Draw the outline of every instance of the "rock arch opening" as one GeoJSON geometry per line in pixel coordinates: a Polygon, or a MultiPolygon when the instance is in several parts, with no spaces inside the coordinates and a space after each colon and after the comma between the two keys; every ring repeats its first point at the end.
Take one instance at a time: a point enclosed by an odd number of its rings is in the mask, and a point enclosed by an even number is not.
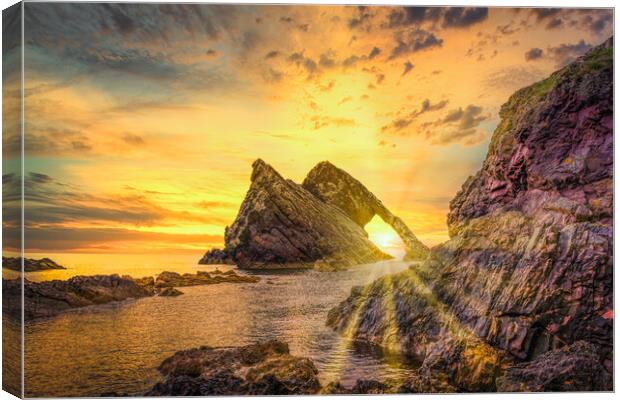
{"type": "Polygon", "coordinates": [[[406,245],[401,238],[398,233],[379,216],[375,215],[364,227],[364,229],[368,234],[368,238],[385,253],[388,254],[396,259],[403,259],[407,251],[406,245]]]}

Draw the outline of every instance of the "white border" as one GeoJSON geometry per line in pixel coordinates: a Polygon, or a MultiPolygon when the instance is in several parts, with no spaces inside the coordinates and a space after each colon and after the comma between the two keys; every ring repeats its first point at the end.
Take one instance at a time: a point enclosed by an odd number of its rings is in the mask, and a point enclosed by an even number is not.
{"type": "MultiPolygon", "coordinates": [[[[539,0],[535,1],[527,0],[521,1],[497,0],[490,2],[463,0],[458,1],[450,0],[425,0],[421,1],[413,0],[372,0],[343,1],[339,0],[324,0],[302,1],[298,0],[276,1],[245,0],[227,2],[237,4],[312,4],[335,5],[343,4],[354,5],[360,4],[389,5],[416,5],[447,6],[454,5],[502,7],[530,7],[597,8],[615,8],[615,2],[610,0],[591,0],[587,1],[565,0],[561,2],[549,0],[539,0]]],[[[603,399],[616,398],[616,393],[572,393],[511,394],[491,393],[460,394],[454,395],[447,394],[429,395],[369,395],[364,397],[382,399],[401,399],[405,396],[414,396],[419,400],[429,399],[448,398],[448,396],[466,396],[466,398],[477,398],[488,399],[496,396],[500,399],[509,400],[523,398],[532,399],[540,395],[549,400],[560,399],[564,400],[574,398],[603,399]]],[[[24,186],[23,178],[24,164],[23,144],[24,112],[23,92],[24,88],[24,73],[23,66],[24,54],[22,45],[22,102],[21,106],[22,130],[22,194],[24,186]]],[[[166,3],[227,3],[220,1],[186,1],[170,0],[166,3]]],[[[614,175],[617,175],[620,170],[617,163],[618,155],[616,146],[614,146],[614,175]]],[[[3,10],[16,2],[7,0],[0,0],[0,6],[3,10]]],[[[6,392],[0,390],[0,400],[15,398],[6,392]]],[[[619,205],[614,184],[614,209],[619,205]]],[[[24,350],[23,313],[22,307],[22,354],[24,350]]],[[[309,399],[323,399],[327,396],[302,396],[309,399]]],[[[618,387],[618,374],[614,372],[614,388],[618,387]]],[[[248,399],[249,397],[228,396],[224,399],[248,399]]],[[[148,1],[134,0],[132,1],[118,1],[130,3],[148,3],[148,1]]],[[[618,130],[618,120],[614,117],[614,133],[618,130]]],[[[614,254],[616,254],[619,246],[618,242],[614,240],[614,254]]],[[[338,396],[328,396],[334,399],[343,399],[350,396],[338,396]]],[[[266,396],[254,396],[253,399],[266,399],[272,397],[266,396]]],[[[614,33],[617,32],[618,21],[614,18],[614,33]]],[[[617,297],[614,297],[614,309],[618,310],[617,297]]],[[[618,358],[616,353],[614,359],[614,364],[618,369],[618,358]]],[[[24,247],[24,233],[22,228],[22,255],[24,247]]],[[[616,227],[618,222],[616,213],[614,213],[614,224],[616,227]]],[[[616,62],[614,68],[614,82],[618,66],[616,62]]],[[[617,98],[617,84],[614,88],[614,98],[617,98]]],[[[614,47],[614,60],[617,59],[616,47],[614,47]]],[[[23,40],[23,11],[22,13],[22,44],[23,40]]],[[[614,321],[614,333],[617,333],[615,319],[614,321]]],[[[22,361],[22,379],[24,378],[23,363],[22,361]]],[[[24,217],[24,210],[22,206],[22,222],[24,217]]],[[[80,1],[83,2],[98,2],[92,0],[80,1]]],[[[29,0],[28,2],[41,2],[37,0],[29,0]]],[[[614,289],[616,280],[614,275],[614,289]]],[[[0,241],[2,236],[0,229],[0,241]]]]}

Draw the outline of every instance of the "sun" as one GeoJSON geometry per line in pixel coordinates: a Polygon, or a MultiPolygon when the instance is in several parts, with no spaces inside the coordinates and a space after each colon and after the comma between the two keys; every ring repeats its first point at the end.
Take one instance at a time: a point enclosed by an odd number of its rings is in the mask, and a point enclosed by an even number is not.
{"type": "Polygon", "coordinates": [[[401,257],[405,252],[404,244],[394,230],[377,216],[375,216],[364,228],[368,234],[369,239],[384,252],[396,257],[401,257]]]}

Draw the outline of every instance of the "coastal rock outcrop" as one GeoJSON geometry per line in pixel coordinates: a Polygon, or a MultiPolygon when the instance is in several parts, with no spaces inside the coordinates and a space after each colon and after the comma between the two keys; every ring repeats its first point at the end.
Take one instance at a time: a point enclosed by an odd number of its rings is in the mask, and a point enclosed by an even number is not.
{"type": "Polygon", "coordinates": [[[190,273],[181,274],[174,272],[165,271],[159,274],[156,278],[154,284],[157,289],[162,288],[178,287],[204,285],[222,283],[254,283],[260,281],[259,277],[237,274],[234,270],[224,271],[217,270],[209,272],[203,271],[199,271],[195,274],[188,274],[190,273]]]}
{"type": "Polygon", "coordinates": [[[308,191],[323,201],[339,208],[343,211],[356,223],[362,228],[371,221],[376,214],[387,224],[392,227],[402,240],[406,248],[405,260],[421,260],[425,259],[429,251],[428,247],[421,242],[417,238],[402,220],[396,216],[371,192],[359,181],[343,170],[326,161],[317,164],[309,173],[301,185],[308,191]]]}
{"type": "Polygon", "coordinates": [[[240,208],[237,218],[231,226],[225,229],[225,250],[212,250],[203,257],[201,263],[212,262],[217,259],[233,261],[239,268],[254,269],[287,268],[312,268],[316,261],[326,259],[332,264],[343,268],[352,265],[375,262],[391,258],[382,252],[369,240],[365,231],[339,208],[318,198],[300,185],[285,179],[261,159],[254,161],[250,187],[240,208]]]}
{"type": "MultiPolygon", "coordinates": [[[[26,320],[36,318],[53,316],[70,309],[125,300],[131,298],[135,299],[154,295],[154,293],[146,287],[137,284],[134,280],[116,275],[97,275],[93,276],[76,276],[67,280],[57,280],[38,282],[24,281],[23,293],[24,299],[24,316],[26,320]]],[[[15,318],[21,318],[21,279],[3,280],[3,291],[8,294],[4,299],[14,299],[15,303],[11,301],[3,301],[3,312],[15,318]]]]}
{"type": "MultiPolygon", "coordinates": [[[[24,272],[32,272],[48,270],[61,269],[67,269],[52,260],[48,258],[36,259],[24,258],[24,272]]],[[[22,265],[21,267],[22,257],[2,257],[2,267],[16,271],[21,271],[22,265]]]]}
{"type": "Polygon", "coordinates": [[[158,369],[165,378],[144,395],[148,396],[202,396],[225,395],[283,395],[316,394],[320,388],[318,371],[310,359],[292,356],[286,343],[275,340],[240,347],[220,348],[202,347],[178,352],[162,362],[158,369]]]}
{"type": "MultiPolygon", "coordinates": [[[[26,320],[44,317],[51,317],[71,309],[151,296],[177,296],[184,293],[174,288],[178,287],[217,284],[222,283],[257,283],[261,278],[238,274],[234,270],[222,271],[217,269],[211,272],[199,271],[195,274],[181,274],[174,272],[164,271],[155,278],[151,276],[140,278],[134,278],[128,275],[120,276],[116,274],[108,275],[76,276],[66,280],[57,280],[34,282],[25,279],[23,288],[24,300],[24,313],[26,320]]],[[[21,319],[21,296],[22,292],[21,279],[3,279],[3,312],[15,319],[21,319]]]]}
{"type": "Polygon", "coordinates": [[[613,39],[609,40],[542,81],[516,92],[500,110],[501,121],[494,133],[482,169],[467,181],[451,203],[448,218],[450,240],[434,248],[425,262],[397,275],[385,277],[368,286],[352,290],[350,297],[330,312],[327,324],[345,334],[424,359],[421,374],[432,369],[434,379],[443,379],[458,391],[501,390],[591,390],[603,387],[582,377],[601,375],[601,364],[609,373],[613,366],[613,257],[612,198],[613,194],[613,39]],[[573,365],[572,372],[549,367],[539,379],[520,386],[529,372],[550,364],[551,360],[558,365],[573,365]],[[596,362],[574,354],[574,348],[557,350],[578,342],[586,342],[596,362]],[[561,384],[561,378],[573,376],[570,383],[561,384]]]}

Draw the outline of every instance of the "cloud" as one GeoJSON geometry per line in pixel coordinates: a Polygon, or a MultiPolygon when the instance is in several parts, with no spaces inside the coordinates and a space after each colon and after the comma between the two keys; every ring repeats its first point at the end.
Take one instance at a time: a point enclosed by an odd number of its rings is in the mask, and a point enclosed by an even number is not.
{"type": "Polygon", "coordinates": [[[343,118],[326,116],[314,115],[310,119],[313,129],[318,130],[328,126],[345,127],[351,127],[356,125],[355,120],[347,118],[343,118]]]}
{"type": "Polygon", "coordinates": [[[414,67],[414,65],[409,61],[408,61],[404,63],[404,70],[401,76],[403,76],[409,73],[414,67]]]}
{"type": "Polygon", "coordinates": [[[442,109],[448,104],[448,100],[444,100],[437,102],[439,103],[432,104],[429,99],[425,99],[422,103],[420,108],[411,112],[407,116],[398,118],[394,120],[389,124],[382,127],[381,130],[383,132],[399,132],[406,128],[412,124],[416,118],[423,114],[428,112],[437,111],[442,109]]]}
{"type": "Polygon", "coordinates": [[[496,31],[504,35],[511,35],[519,31],[520,29],[519,27],[515,27],[512,21],[510,23],[503,25],[499,25],[496,27],[496,31]]]}
{"type": "Polygon", "coordinates": [[[550,30],[562,27],[563,25],[563,20],[560,18],[554,18],[550,20],[549,21],[545,28],[548,30],[550,30]]]}
{"type": "Polygon", "coordinates": [[[404,27],[415,24],[420,24],[424,22],[430,21],[434,22],[438,20],[443,12],[442,8],[436,7],[404,7],[393,10],[388,16],[387,28],[404,27]]]}
{"type": "Polygon", "coordinates": [[[341,105],[350,101],[353,99],[352,96],[347,96],[345,97],[339,101],[338,105],[341,105]]]}
{"type": "Polygon", "coordinates": [[[306,71],[308,75],[308,79],[312,78],[319,70],[318,66],[316,62],[310,58],[306,57],[302,52],[295,52],[288,57],[288,60],[298,66],[303,67],[306,71]]]}
{"type": "Polygon", "coordinates": [[[343,60],[342,64],[345,68],[354,66],[362,59],[358,56],[356,55],[352,55],[343,60]]]}
{"type": "Polygon", "coordinates": [[[406,37],[398,39],[396,47],[393,48],[389,58],[392,59],[405,55],[437,47],[441,47],[443,44],[443,39],[438,38],[434,33],[419,29],[417,29],[410,32],[406,37]]]}
{"type": "Polygon", "coordinates": [[[485,135],[482,131],[475,129],[468,129],[462,130],[456,129],[454,130],[441,132],[432,136],[430,140],[432,144],[439,145],[446,145],[456,143],[460,143],[466,146],[471,146],[480,143],[484,139],[485,135]]]}
{"type": "Polygon", "coordinates": [[[324,68],[331,68],[335,67],[336,63],[336,62],[332,57],[330,53],[332,52],[327,52],[329,53],[324,53],[320,55],[319,61],[319,65],[324,68]]]}
{"type": "Polygon", "coordinates": [[[444,118],[443,123],[458,123],[458,127],[463,130],[466,130],[477,126],[483,121],[488,118],[482,114],[482,107],[474,105],[469,105],[464,109],[460,108],[451,112],[444,118]]]}
{"type": "Polygon", "coordinates": [[[371,60],[377,57],[381,53],[381,49],[377,47],[373,47],[373,48],[370,52],[367,57],[370,61],[371,60]]]}
{"type": "Polygon", "coordinates": [[[403,7],[395,9],[388,14],[387,22],[383,25],[388,28],[399,28],[411,26],[415,26],[419,27],[424,24],[435,24],[441,21],[441,25],[445,28],[465,28],[483,21],[488,18],[488,8],[482,7],[403,7]]]}
{"type": "Polygon", "coordinates": [[[273,51],[269,51],[265,56],[265,59],[272,59],[278,57],[280,54],[280,52],[276,50],[271,50],[273,51]]]}
{"type": "Polygon", "coordinates": [[[125,133],[122,138],[123,141],[128,144],[136,146],[142,145],[146,144],[144,140],[141,136],[129,133],[125,133]]]}
{"type": "Polygon", "coordinates": [[[440,110],[444,108],[448,104],[448,100],[444,100],[437,102],[439,103],[432,104],[429,99],[425,99],[422,103],[420,110],[416,112],[416,115],[420,115],[427,112],[440,110]]]}
{"type": "MultiPolygon", "coordinates": [[[[53,251],[87,251],[116,250],[123,249],[133,251],[138,247],[136,243],[145,243],[152,246],[161,246],[163,251],[167,251],[171,248],[181,248],[192,246],[197,248],[208,247],[223,244],[223,236],[219,235],[197,234],[176,234],[142,231],[119,228],[96,228],[34,227],[28,227],[28,233],[27,250],[32,251],[46,252],[53,251]]],[[[19,248],[19,242],[8,243],[10,247],[19,248]]]]}
{"type": "Polygon", "coordinates": [[[481,106],[471,104],[466,107],[455,109],[446,114],[443,118],[427,124],[427,127],[432,127],[432,130],[425,130],[426,137],[432,144],[441,145],[445,145],[455,143],[460,143],[466,146],[474,145],[483,140],[486,134],[477,127],[490,116],[484,114],[481,106]]]}
{"type": "Polygon", "coordinates": [[[608,34],[608,29],[613,32],[613,10],[595,10],[582,18],[580,22],[581,28],[587,29],[595,35],[600,36],[604,34],[608,34]]]}
{"type": "Polygon", "coordinates": [[[486,88],[493,91],[502,90],[509,96],[513,91],[532,84],[548,75],[547,72],[541,69],[534,67],[532,63],[529,63],[524,66],[513,66],[504,68],[488,75],[483,81],[486,88]]]}
{"type": "Polygon", "coordinates": [[[416,118],[425,113],[444,109],[448,103],[447,99],[433,104],[426,98],[422,104],[421,108],[403,117],[399,117],[381,128],[382,133],[392,132],[407,135],[420,135],[432,144],[441,145],[445,145],[457,142],[467,146],[478,143],[485,138],[485,133],[478,128],[481,122],[486,120],[490,117],[483,113],[483,107],[471,104],[464,108],[460,107],[450,111],[442,117],[437,119],[422,123],[416,123],[416,118]]]}
{"type": "Polygon", "coordinates": [[[557,66],[560,67],[568,64],[573,61],[580,56],[584,54],[593,47],[593,45],[586,43],[583,39],[576,43],[566,43],[553,47],[548,47],[547,52],[548,56],[555,60],[557,66]]]}
{"type": "MultiPolygon", "coordinates": [[[[167,94],[178,93],[180,88],[197,91],[209,88],[231,88],[234,81],[230,69],[219,68],[213,64],[214,50],[208,46],[221,38],[223,32],[231,33],[233,22],[243,14],[244,7],[229,7],[217,5],[181,4],[133,4],[33,3],[26,6],[25,23],[30,27],[24,35],[31,67],[40,76],[52,77],[54,81],[75,83],[79,79],[88,79],[89,84],[98,86],[103,90],[121,98],[125,95],[130,84],[136,86],[143,85],[151,93],[167,94]],[[210,50],[197,52],[196,43],[201,43],[210,50]],[[60,64],[64,68],[52,68],[60,64]]],[[[258,32],[248,31],[243,34],[234,32],[241,45],[235,50],[242,52],[256,47],[259,39],[258,32]]]]}
{"type": "Polygon", "coordinates": [[[562,10],[562,8],[531,8],[531,13],[535,16],[538,21],[541,21],[555,16],[559,14],[562,10]]]}
{"type": "Polygon", "coordinates": [[[525,53],[525,60],[527,61],[531,61],[536,60],[542,58],[543,54],[543,50],[539,48],[532,48],[525,53]]]}
{"type": "Polygon", "coordinates": [[[283,72],[280,71],[273,68],[269,68],[268,70],[263,73],[263,78],[266,82],[270,83],[274,83],[279,82],[281,81],[284,75],[283,72]]]}
{"type": "Polygon", "coordinates": [[[366,23],[371,20],[372,16],[370,12],[368,7],[364,6],[359,6],[356,8],[357,12],[357,16],[350,18],[347,22],[347,26],[351,29],[355,29],[360,28],[366,23]]]}
{"type": "Polygon", "coordinates": [[[53,180],[51,176],[45,174],[33,172],[29,172],[27,175],[29,182],[36,184],[42,184],[51,183],[53,180]]]}
{"type": "Polygon", "coordinates": [[[471,26],[487,19],[488,15],[488,8],[468,7],[450,7],[444,14],[444,20],[442,25],[447,28],[454,27],[462,28],[471,26]]]}

